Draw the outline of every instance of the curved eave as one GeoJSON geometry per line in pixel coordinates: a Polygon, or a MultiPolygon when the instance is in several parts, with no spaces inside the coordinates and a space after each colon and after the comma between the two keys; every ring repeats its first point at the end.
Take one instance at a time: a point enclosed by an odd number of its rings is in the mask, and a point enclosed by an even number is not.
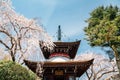
{"type": "Polygon", "coordinates": [[[44,67],[63,67],[67,66],[65,67],[70,66],[68,67],[72,66],[70,67],[74,66],[77,66],[82,68],[86,66],[90,66],[92,64],[93,60],[92,58],[92,60],[84,61],[75,61],[61,62],[47,62],[49,61],[44,62],[44,67]]]}
{"type": "Polygon", "coordinates": [[[28,67],[30,69],[34,72],[36,73],[37,63],[43,64],[43,68],[49,68],[47,69],[56,68],[60,67],[58,68],[70,67],[74,67],[75,68],[76,66],[77,70],[76,69],[77,73],[78,78],[79,77],[89,68],[92,63],[93,65],[93,61],[94,59],[87,61],[81,61],[83,62],[79,61],[75,61],[63,62],[44,62],[44,64],[41,62],[35,62],[27,60],[24,60],[25,63],[28,67]]]}
{"type": "MultiPolygon", "coordinates": [[[[55,48],[63,47],[70,46],[71,48],[72,49],[68,51],[70,52],[68,53],[70,57],[70,59],[74,59],[76,54],[81,41],[80,39],[79,41],[71,42],[54,42],[55,46],[55,48]]],[[[41,49],[45,58],[48,59],[49,59],[49,57],[51,53],[51,51],[49,50],[44,50],[42,47],[41,49]]]]}

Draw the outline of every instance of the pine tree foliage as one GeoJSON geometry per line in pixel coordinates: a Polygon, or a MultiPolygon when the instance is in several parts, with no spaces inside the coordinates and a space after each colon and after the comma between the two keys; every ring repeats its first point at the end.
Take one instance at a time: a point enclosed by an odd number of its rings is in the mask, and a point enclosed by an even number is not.
{"type": "Polygon", "coordinates": [[[101,6],[97,8],[91,12],[90,17],[86,22],[88,23],[88,24],[87,28],[86,26],[84,30],[85,32],[87,37],[86,40],[88,40],[90,45],[92,46],[96,46],[107,47],[111,48],[111,50],[113,50],[115,58],[116,58],[117,63],[119,70],[120,73],[120,51],[119,53],[120,49],[120,11],[118,7],[117,6],[113,6],[111,5],[106,7],[102,6],[101,6]]]}

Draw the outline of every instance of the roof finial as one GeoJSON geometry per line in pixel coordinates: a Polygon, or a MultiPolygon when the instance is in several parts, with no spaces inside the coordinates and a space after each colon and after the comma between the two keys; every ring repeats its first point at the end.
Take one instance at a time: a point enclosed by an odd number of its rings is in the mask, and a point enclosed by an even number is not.
{"type": "Polygon", "coordinates": [[[61,41],[61,26],[59,24],[58,29],[58,41],[61,41]]]}

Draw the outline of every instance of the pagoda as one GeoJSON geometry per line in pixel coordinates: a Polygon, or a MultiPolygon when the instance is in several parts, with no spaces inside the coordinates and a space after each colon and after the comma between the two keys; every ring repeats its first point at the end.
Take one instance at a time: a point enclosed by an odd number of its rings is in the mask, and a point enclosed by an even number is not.
{"type": "MultiPolygon", "coordinates": [[[[47,47],[42,47],[40,46],[41,49],[46,60],[47,61],[41,62],[37,62],[28,60],[24,60],[26,65],[34,72],[36,73],[37,65],[37,63],[43,63],[42,66],[43,70],[42,75],[43,73],[43,80],[76,80],[76,77],[80,77],[90,66],[93,62],[93,58],[92,60],[84,61],[74,61],[74,59],[76,55],[78,49],[81,41],[79,40],[80,41],[70,42],[62,42],[61,39],[61,29],[59,25],[58,28],[58,41],[53,43],[56,45],[54,46],[53,50],[49,50],[45,48],[47,47]]],[[[39,76],[40,76],[38,71],[37,74],[39,76]]]]}

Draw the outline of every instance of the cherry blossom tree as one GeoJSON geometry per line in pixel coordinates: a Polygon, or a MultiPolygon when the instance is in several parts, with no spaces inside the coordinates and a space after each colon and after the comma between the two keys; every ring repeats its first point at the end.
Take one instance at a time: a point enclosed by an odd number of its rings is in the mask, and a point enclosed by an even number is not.
{"type": "Polygon", "coordinates": [[[19,14],[16,12],[15,11],[12,5],[11,0],[0,0],[0,49],[3,49],[6,53],[6,51],[10,54],[12,61],[18,62],[22,61],[20,60],[29,56],[27,55],[30,54],[34,55],[38,49],[39,48],[39,44],[41,44],[43,46],[47,46],[49,50],[50,49],[51,49],[53,45],[51,37],[47,34],[37,22],[37,21],[33,19],[29,19],[25,17],[24,16],[19,14]],[[42,41],[42,43],[39,42],[42,41]]]}
{"type": "Polygon", "coordinates": [[[99,54],[96,54],[92,52],[87,52],[84,54],[80,55],[75,58],[75,60],[78,60],[83,61],[81,60],[85,61],[83,60],[89,60],[94,58],[94,62],[93,63],[90,67],[86,72],[85,74],[86,74],[87,79],[85,80],[104,80],[109,77],[114,75],[118,74],[118,69],[116,64],[112,59],[111,61],[103,56],[99,54]]]}

